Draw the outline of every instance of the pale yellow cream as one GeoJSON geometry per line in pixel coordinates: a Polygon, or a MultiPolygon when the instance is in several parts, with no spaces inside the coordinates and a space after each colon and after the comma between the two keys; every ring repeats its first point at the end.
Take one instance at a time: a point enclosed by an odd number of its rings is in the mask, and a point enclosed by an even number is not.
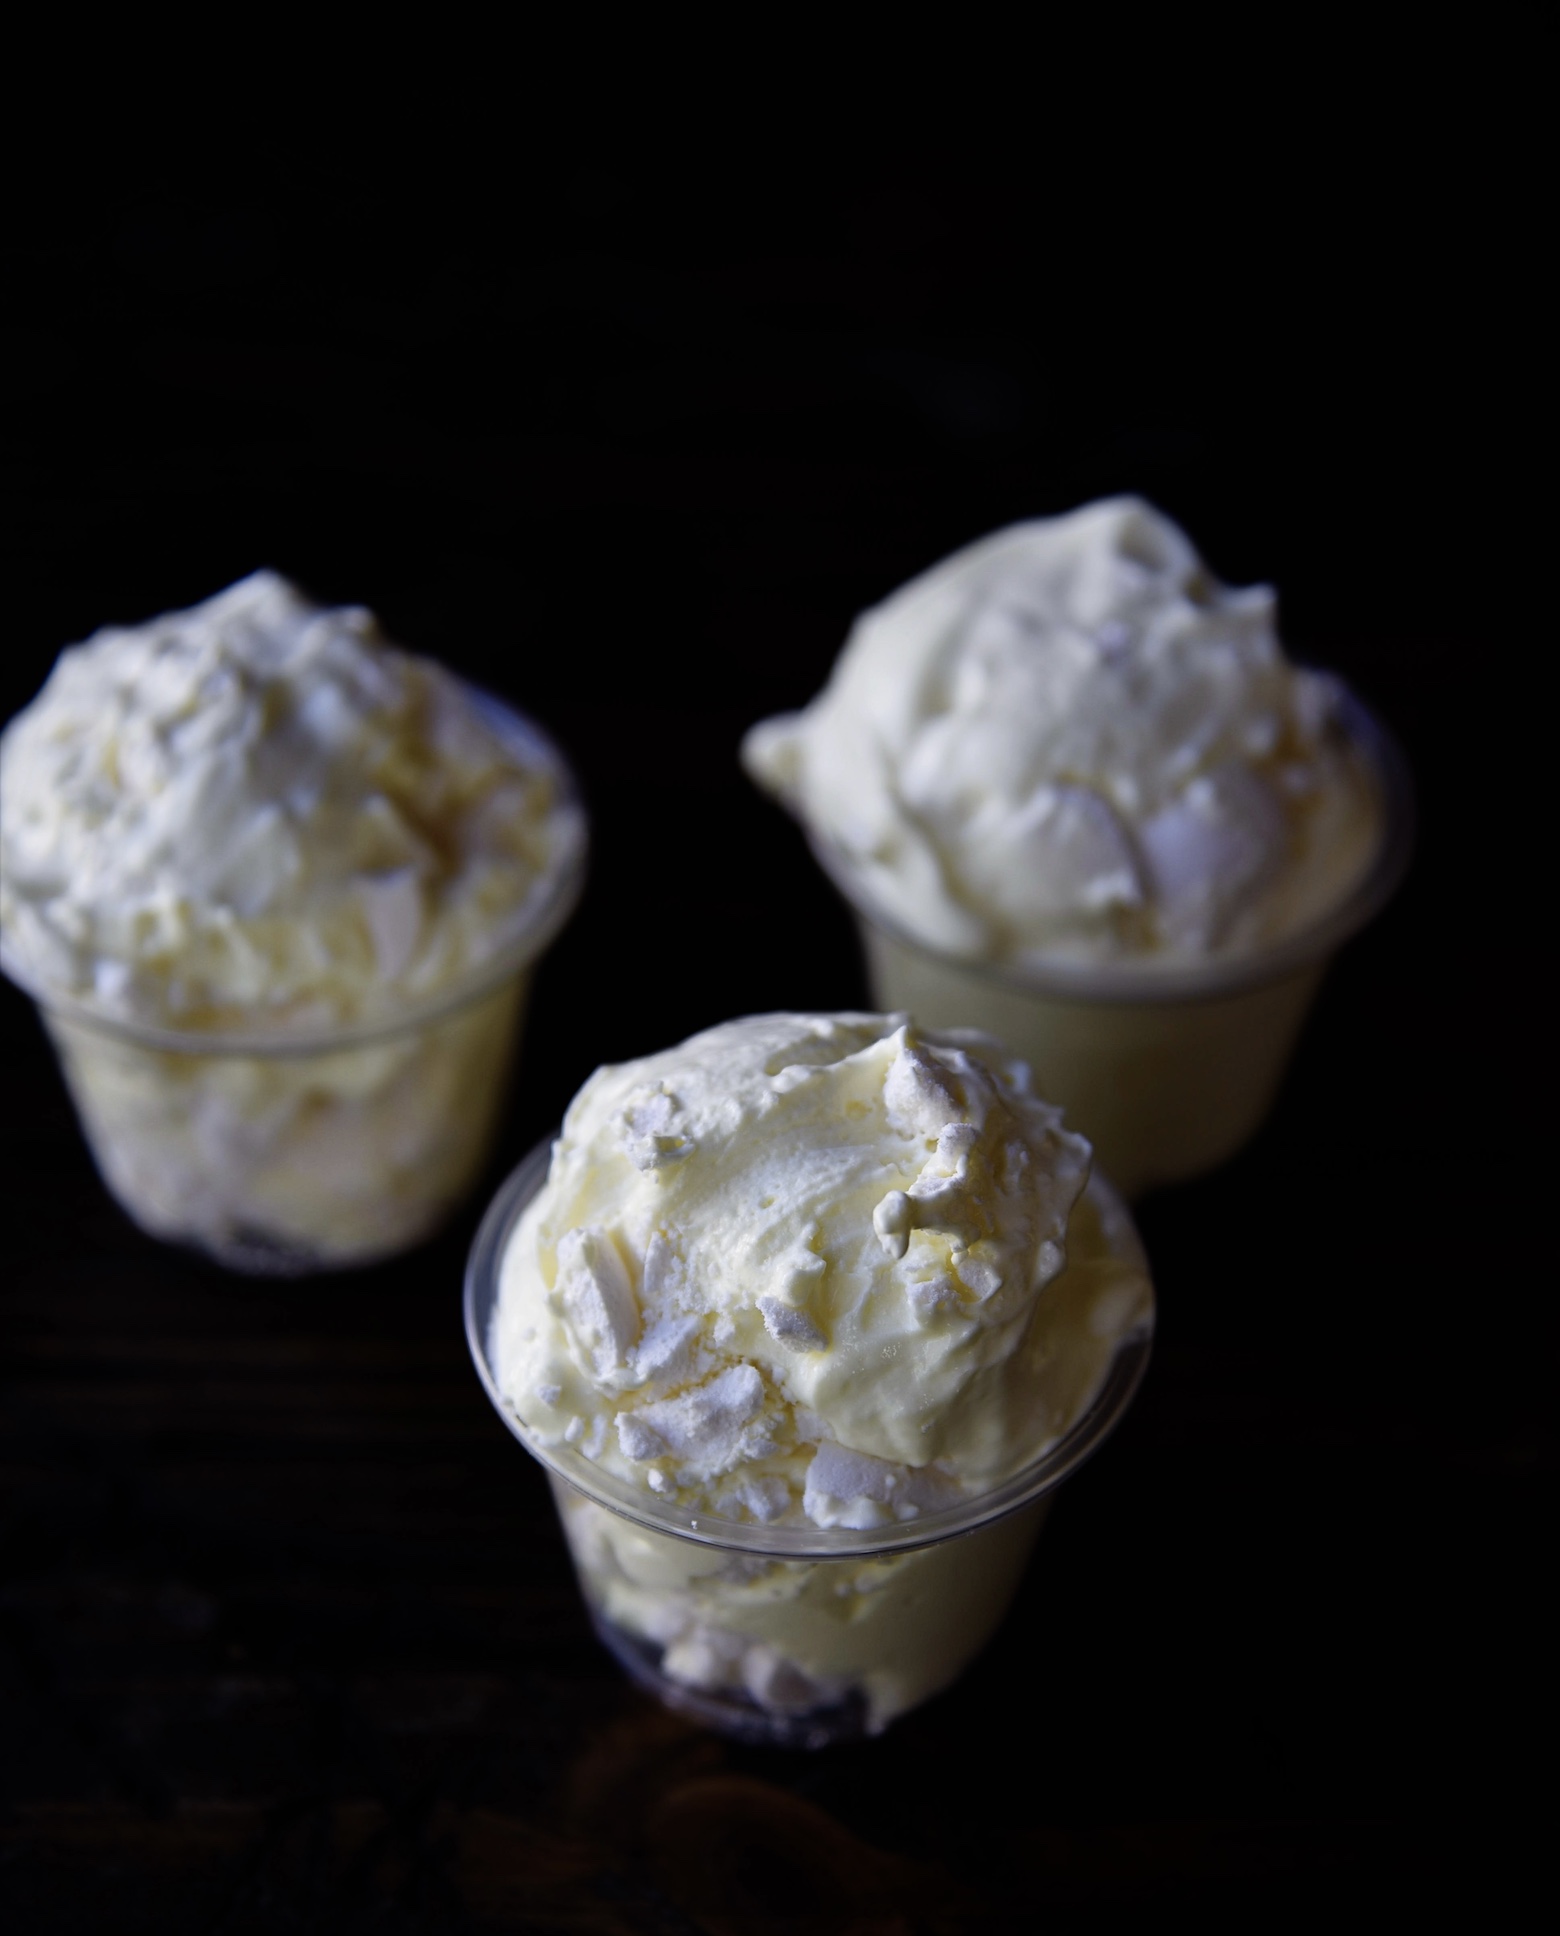
{"type": "Polygon", "coordinates": [[[1149,1283],[1131,1228],[1086,1186],[1090,1153],[995,1041],[970,1032],[922,1033],[895,1016],[777,1014],[724,1024],[656,1057],[596,1072],[570,1108],[546,1185],[524,1215],[503,1261],[493,1352],[498,1383],[542,1444],[566,1444],[653,1495],[737,1520],[865,1527],[910,1518],[996,1484],[1064,1433],[1094,1394],[1124,1333],[1147,1319],[1149,1283]]]}
{"type": "Polygon", "coordinates": [[[749,732],[743,755],[751,775],[791,806],[859,884],[866,905],[932,948],[991,963],[1108,962],[1170,967],[1257,950],[1302,930],[1334,908],[1365,873],[1381,837],[1377,780],[1339,722],[1336,682],[1288,662],[1278,640],[1272,590],[1220,586],[1178,527],[1141,500],[1124,496],[1001,530],[935,566],[858,619],[826,688],[804,712],[766,721],[749,732]]]}
{"type": "Polygon", "coordinates": [[[1027,1069],[988,1036],[915,1030],[903,1016],[777,1014],[732,1022],[643,1061],[597,1071],[571,1106],[544,1186],[525,1211],[504,1254],[488,1354],[499,1388],[541,1449],[566,1447],[644,1494],[645,1518],[636,1524],[558,1479],[554,1487],[584,1591],[616,1647],[648,1660],[662,1687],[802,1728],[854,1701],[872,1731],[955,1679],[1002,1617],[1044,1512],[1044,1497],[952,1541],[873,1557],[831,1557],[838,1529],[899,1528],[988,1491],[1059,1441],[1084,1415],[1127,1337],[1151,1323],[1152,1297],[1143,1255],[1120,1201],[1089,1173],[1089,1149],[1032,1090],[1027,1069]],[[692,1511],[707,1536],[733,1526],[817,1528],[816,1555],[795,1558],[692,1542],[655,1528],[657,1502],[692,1511]]]}
{"type": "Polygon", "coordinates": [[[442,667],[387,645],[367,610],[317,608],[277,574],[259,571],[199,606],[132,628],[109,628],[62,655],[45,687],[0,737],[0,928],[8,961],[30,985],[78,999],[109,1017],[192,1030],[310,1030],[373,1019],[424,1001],[503,949],[583,846],[583,824],[552,760],[523,742],[442,667]]]}
{"type": "Polygon", "coordinates": [[[105,1181],[153,1235],[195,1243],[240,1269],[294,1271],[367,1261],[417,1242],[454,1206],[480,1166],[498,1106],[532,959],[559,920],[584,862],[585,822],[560,758],[535,728],[432,663],[388,646],[368,611],[319,609],[275,573],[258,572],[192,610],[101,633],[63,655],[41,693],[0,737],[0,937],[6,969],[38,998],[105,1181]]]}

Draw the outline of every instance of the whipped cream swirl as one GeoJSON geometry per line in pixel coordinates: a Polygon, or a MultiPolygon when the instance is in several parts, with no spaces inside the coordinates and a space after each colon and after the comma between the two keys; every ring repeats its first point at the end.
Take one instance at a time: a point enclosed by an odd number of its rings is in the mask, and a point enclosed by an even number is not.
{"type": "Polygon", "coordinates": [[[1257,948],[1297,931],[1327,912],[1365,872],[1380,833],[1373,779],[1340,726],[1337,682],[1289,663],[1278,641],[1272,590],[1220,586],[1177,526],[1137,498],[1123,497],[1005,529],[946,560],[858,619],[825,690],[806,711],[762,722],[743,745],[748,771],[795,810],[859,880],[867,900],[930,945],[973,958],[1185,961],[1257,948]]]}

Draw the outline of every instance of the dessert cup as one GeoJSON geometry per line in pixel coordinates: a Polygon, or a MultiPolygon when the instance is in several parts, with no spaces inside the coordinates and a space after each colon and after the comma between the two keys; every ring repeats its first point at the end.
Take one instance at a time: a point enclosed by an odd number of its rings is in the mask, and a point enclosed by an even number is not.
{"type": "Polygon", "coordinates": [[[874,1006],[908,1013],[929,1028],[974,1027],[991,1032],[1032,1065],[1037,1090],[1066,1109],[1068,1124],[1089,1138],[1105,1171],[1129,1199],[1156,1185],[1192,1178],[1226,1161],[1252,1137],[1269,1113],[1310,1005],[1336,950],[1380,910],[1403,877],[1412,845],[1412,790],[1405,762],[1391,737],[1352,695],[1343,696],[1341,721],[1373,777],[1381,831],[1374,857],[1363,877],[1321,920],[1261,951],[1171,966],[1125,960],[994,963],[952,955],[920,942],[875,904],[843,857],[817,834],[809,834],[814,855],[856,914],[874,1006]]]}
{"type": "MultiPolygon", "coordinates": [[[[518,1220],[547,1178],[552,1145],[544,1142],[514,1171],[496,1196],[474,1243],[464,1289],[468,1345],[484,1389],[510,1432],[545,1466],[588,1610],[599,1637],[634,1681],[674,1710],[737,1739],[810,1749],[875,1732],[953,1682],[992,1635],[1006,1611],[1055,1490],[1112,1431],[1141,1381],[1151,1346],[1147,1323],[1124,1335],[1098,1392],[1066,1432],[1007,1480],[983,1493],[919,1517],[865,1529],[738,1522],[677,1506],[607,1471],[565,1443],[545,1447],[501,1392],[494,1372],[490,1340],[503,1257],[518,1220]]],[[[1111,1187],[1096,1177],[1088,1187],[1111,1199],[1111,1187]]]]}
{"type": "Polygon", "coordinates": [[[49,987],[4,954],[5,973],[36,1000],[103,1181],[134,1220],[154,1237],[195,1246],[229,1269],[256,1274],[289,1276],[372,1263],[428,1237],[468,1191],[480,1171],[502,1100],[534,964],[567,919],[582,887],[586,850],[584,813],[562,755],[532,723],[486,695],[471,694],[488,721],[533,763],[550,771],[558,791],[560,858],[510,924],[493,955],[427,998],[359,1024],[303,1030],[183,1030],[122,1019],[49,987]]]}

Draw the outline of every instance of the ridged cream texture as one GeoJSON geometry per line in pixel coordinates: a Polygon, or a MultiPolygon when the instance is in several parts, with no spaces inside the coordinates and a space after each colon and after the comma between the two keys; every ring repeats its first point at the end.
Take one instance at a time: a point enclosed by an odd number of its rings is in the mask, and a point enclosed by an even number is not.
{"type": "Polygon", "coordinates": [[[743,745],[746,766],[836,851],[872,901],[918,939],[962,956],[1018,962],[1060,957],[1177,963],[1255,948],[1297,932],[1330,910],[1361,877],[1376,847],[1380,819],[1372,774],[1339,725],[1336,682],[1288,663],[1277,638],[1274,595],[1266,586],[1232,591],[1213,580],[1181,529],[1141,500],[1125,496],[1003,530],[945,560],[858,619],[826,688],[807,710],[755,726],[743,745]]]}
{"type": "Polygon", "coordinates": [[[863,1527],[909,1518],[997,1483],[1065,1432],[1096,1392],[1122,1336],[1149,1312],[1149,1282],[1131,1226],[1088,1181],[1089,1149],[1031,1089],[1027,1069],[981,1034],[917,1032],[903,1016],[778,1014],[724,1024],[658,1056],[596,1072],[569,1110],[545,1186],[524,1215],[503,1261],[492,1347],[499,1386],[543,1444],[566,1444],[649,1492],[731,1519],[863,1527]]]}
{"type": "Polygon", "coordinates": [[[200,605],[133,628],[108,628],[61,656],[45,687],[0,739],[0,921],[8,954],[26,976],[123,1018],[188,1028],[320,1026],[369,1019],[436,992],[503,946],[550,875],[569,860],[582,835],[576,813],[560,809],[556,774],[505,738],[451,674],[385,644],[367,610],[317,608],[277,574],[260,571],[200,605]]]}

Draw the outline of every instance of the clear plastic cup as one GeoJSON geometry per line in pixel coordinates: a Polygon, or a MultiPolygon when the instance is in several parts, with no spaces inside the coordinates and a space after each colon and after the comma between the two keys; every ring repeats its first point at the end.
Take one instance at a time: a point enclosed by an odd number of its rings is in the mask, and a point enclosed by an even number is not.
{"type": "Polygon", "coordinates": [[[583,883],[587,847],[583,809],[563,755],[533,723],[485,694],[471,693],[487,719],[525,759],[554,776],[561,862],[519,912],[497,951],[464,977],[420,1002],[362,1025],[304,1031],[187,1031],[122,1020],[45,986],[6,954],[0,965],[38,1004],[102,1178],[131,1217],[154,1237],[197,1247],[228,1268],[255,1274],[294,1275],[374,1263],[430,1236],[477,1180],[501,1105],[534,964],[572,912],[583,883]]]}
{"type": "MultiPolygon", "coordinates": [[[[497,1385],[490,1350],[503,1256],[519,1219],[548,1176],[550,1143],[533,1151],[499,1190],[473,1245],[465,1285],[465,1323],[472,1357],[487,1394],[507,1428],[547,1470],[583,1595],[597,1634],[634,1681],[669,1707],[730,1736],[773,1745],[814,1748],[878,1731],[954,1681],[990,1638],[1009,1605],[1055,1490],[1113,1430],[1145,1373],[1152,1327],[1145,1322],[1121,1340],[1098,1392],[1070,1428],[1009,1480],[952,1508],[867,1530],[739,1523],[672,1505],[606,1471],[568,1445],[543,1446],[497,1385]]],[[[1123,1244],[1142,1256],[1127,1213],[1108,1184],[1097,1177],[1090,1184],[1123,1244]]]]}
{"type": "Polygon", "coordinates": [[[1380,910],[1403,877],[1413,842],[1413,796],[1406,764],[1393,739],[1352,695],[1343,695],[1342,722],[1374,779],[1381,833],[1373,861],[1360,881],[1315,925],[1257,953],[1172,968],[1124,962],[1013,966],[975,961],[927,946],[876,905],[845,859],[817,834],[808,834],[815,856],[856,915],[874,1005],[886,1011],[908,1011],[923,1027],[980,1027],[1000,1038],[1032,1067],[1037,1091],[1065,1108],[1069,1125],[1088,1136],[1103,1167],[1126,1196],[1202,1174],[1233,1156],[1261,1126],[1271,1108],[1307,1013],[1336,950],[1380,910]]]}

